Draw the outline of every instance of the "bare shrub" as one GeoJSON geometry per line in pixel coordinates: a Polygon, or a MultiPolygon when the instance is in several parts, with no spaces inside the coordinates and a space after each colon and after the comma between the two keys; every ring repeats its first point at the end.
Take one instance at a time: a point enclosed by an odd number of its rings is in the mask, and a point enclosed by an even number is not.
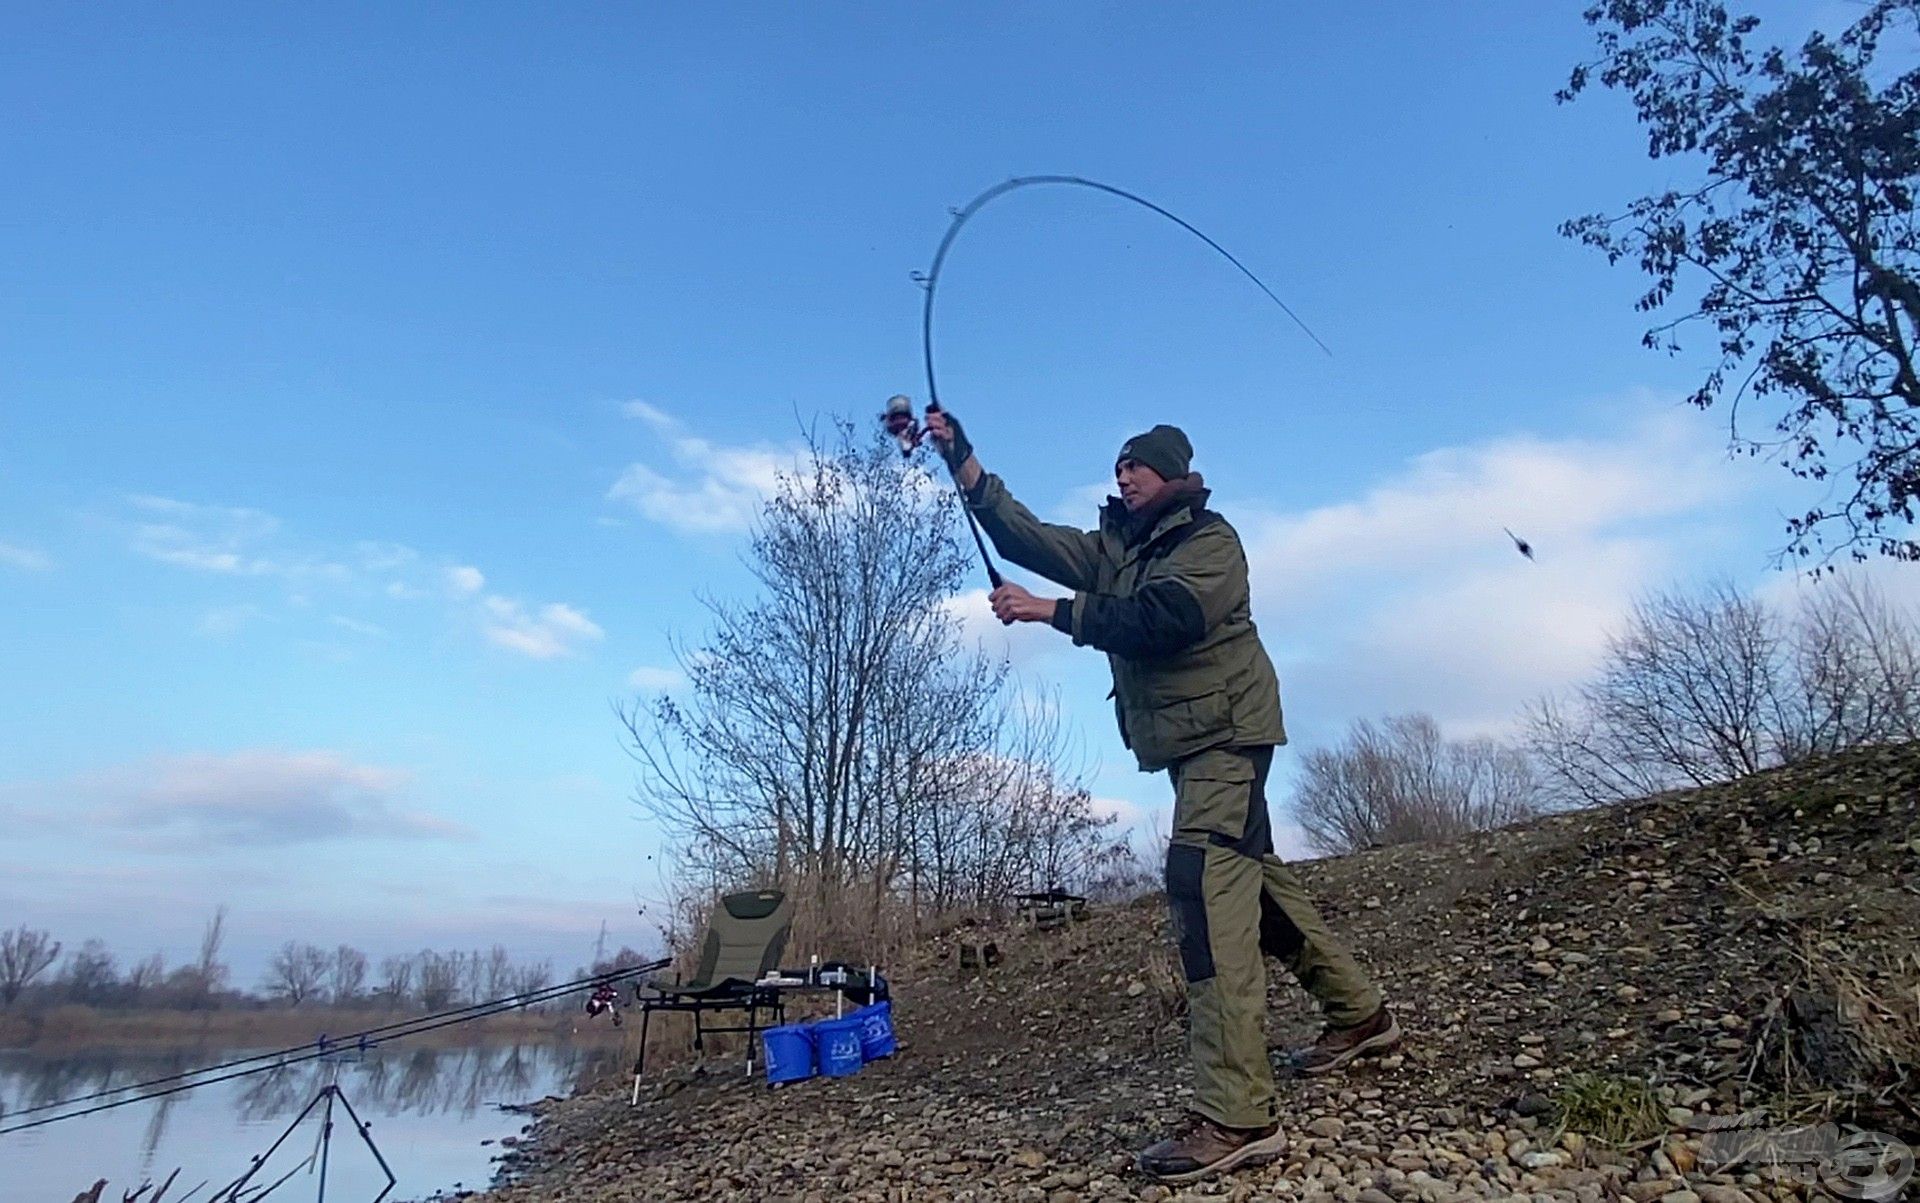
{"type": "Polygon", "coordinates": [[[1537,780],[1523,753],[1488,739],[1446,740],[1432,716],[1412,713],[1375,722],[1356,720],[1342,746],[1307,751],[1301,759],[1301,776],[1292,808],[1312,847],[1324,853],[1339,854],[1381,845],[1428,840],[1500,826],[1532,815],[1539,811],[1537,780]]]}
{"type": "Polygon", "coordinates": [[[1623,632],[1610,639],[1598,675],[1565,699],[1543,698],[1528,709],[1529,743],[1558,801],[1597,804],[1650,795],[1668,789],[1722,783],[1765,769],[1857,746],[1920,737],[1920,642],[1912,615],[1891,604],[1865,577],[1837,572],[1807,583],[1796,607],[1784,614],[1720,581],[1692,593],[1672,588],[1637,602],[1623,632]]]}

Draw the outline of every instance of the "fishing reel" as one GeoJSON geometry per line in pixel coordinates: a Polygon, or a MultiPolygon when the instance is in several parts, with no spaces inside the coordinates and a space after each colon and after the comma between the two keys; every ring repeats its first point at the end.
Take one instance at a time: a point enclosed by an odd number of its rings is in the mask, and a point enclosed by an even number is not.
{"type": "Polygon", "coordinates": [[[622,1018],[618,1008],[617,991],[611,982],[602,981],[585,1004],[585,1012],[591,1018],[603,1013],[610,1013],[614,1027],[622,1026],[622,1018]]]}
{"type": "MultiPolygon", "coordinates": [[[[904,458],[910,458],[929,433],[915,413],[911,399],[907,395],[896,394],[889,399],[880,419],[884,429],[898,441],[904,458]]],[[[993,561],[972,511],[968,508],[958,478],[954,475],[954,487],[961,495],[961,510],[991,584],[997,590],[1004,582],[993,561]]],[[[928,415],[942,412],[938,400],[930,400],[924,412],[928,415]]],[[[949,475],[955,471],[949,463],[949,475]]]]}
{"type": "MultiPolygon", "coordinates": [[[[910,457],[915,449],[924,441],[928,433],[913,409],[913,404],[909,396],[897,394],[888,399],[885,411],[879,416],[883,427],[899,443],[903,457],[910,457]]],[[[928,414],[941,412],[937,401],[931,401],[925,409],[928,414]]]]}

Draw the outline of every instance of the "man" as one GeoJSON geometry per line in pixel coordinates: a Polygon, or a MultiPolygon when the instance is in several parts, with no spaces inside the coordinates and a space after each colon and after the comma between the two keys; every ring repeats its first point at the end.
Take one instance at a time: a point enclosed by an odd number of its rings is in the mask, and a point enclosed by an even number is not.
{"type": "Polygon", "coordinates": [[[1286,742],[1276,676],[1251,620],[1248,571],[1238,536],[1221,516],[1204,508],[1210,493],[1191,468],[1192,446],[1179,428],[1160,424],[1122,446],[1114,467],[1119,496],[1106,502],[1096,532],[1041,522],[980,466],[957,419],[933,410],[927,426],[978,520],[1004,558],[1074,591],[1069,598],[1044,599],[1015,584],[1002,584],[989,599],[1002,622],[1041,622],[1109,655],[1120,732],[1144,772],[1168,771],[1177,794],[1165,884],[1188,992],[1195,1112],[1180,1130],[1139,1154],[1140,1169],[1166,1183],[1183,1183],[1275,1155],[1285,1149],[1264,1033],[1266,978],[1262,952],[1281,958],[1322,1008],[1328,1025],[1314,1044],[1289,1055],[1298,1073],[1324,1073],[1397,1044],[1401,1032],[1374,985],[1328,930],[1295,874],[1273,854],[1265,786],[1275,746],[1286,742]]]}

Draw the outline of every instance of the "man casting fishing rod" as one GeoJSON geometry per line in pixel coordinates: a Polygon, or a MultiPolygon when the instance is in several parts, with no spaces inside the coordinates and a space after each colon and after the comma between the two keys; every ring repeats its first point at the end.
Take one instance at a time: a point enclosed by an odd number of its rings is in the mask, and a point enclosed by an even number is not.
{"type": "Polygon", "coordinates": [[[1144,772],[1168,771],[1177,794],[1165,883],[1189,996],[1190,1052],[1195,1080],[1194,1113],[1178,1131],[1139,1154],[1141,1170],[1168,1183],[1192,1181],[1284,1150],[1264,1032],[1266,981],[1263,953],[1281,958],[1323,1009],[1328,1026],[1314,1043],[1289,1055],[1296,1071],[1319,1075],[1397,1044],[1402,1033],[1373,983],[1328,929],[1297,877],[1273,852],[1265,786],[1275,746],[1286,742],[1276,675],[1251,619],[1248,571],[1238,535],[1220,515],[1204,508],[1210,492],[1190,466],[1193,447],[1180,429],[1163,424],[1126,442],[1113,465],[1119,496],[1107,500],[1096,532],[1042,522],[980,465],[953,415],[930,409],[926,429],[951,468],[969,507],[1002,556],[1074,592],[1069,598],[1042,598],[1011,582],[993,589],[990,604],[1002,622],[1041,622],[1109,655],[1120,733],[1144,772]]]}

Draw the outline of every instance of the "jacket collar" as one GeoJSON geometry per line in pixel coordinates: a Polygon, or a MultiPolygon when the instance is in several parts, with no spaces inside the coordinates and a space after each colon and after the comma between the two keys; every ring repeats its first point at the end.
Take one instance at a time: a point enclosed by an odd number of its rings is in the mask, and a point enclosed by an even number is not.
{"type": "Polygon", "coordinates": [[[1174,528],[1192,521],[1194,513],[1204,507],[1211,494],[1199,472],[1170,482],[1138,512],[1129,512],[1119,497],[1109,497],[1102,511],[1102,526],[1125,548],[1143,548],[1174,528]]]}

